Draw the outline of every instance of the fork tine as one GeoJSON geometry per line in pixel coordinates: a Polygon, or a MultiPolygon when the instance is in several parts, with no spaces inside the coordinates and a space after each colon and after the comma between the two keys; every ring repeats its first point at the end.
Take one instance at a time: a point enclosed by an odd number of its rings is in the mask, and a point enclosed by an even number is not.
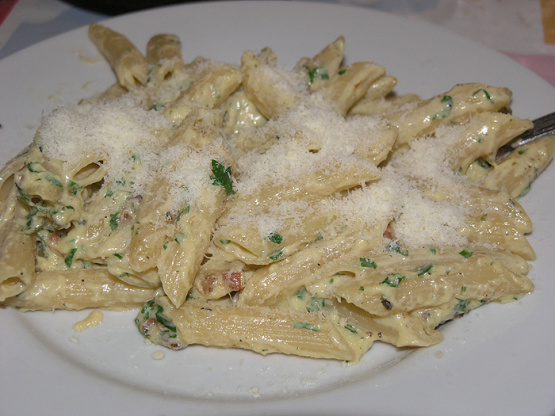
{"type": "Polygon", "coordinates": [[[547,135],[555,133],[555,112],[553,112],[537,119],[533,120],[534,127],[511,140],[511,141],[499,148],[496,157],[496,162],[499,162],[509,155],[514,150],[519,147],[529,143],[547,135]]]}

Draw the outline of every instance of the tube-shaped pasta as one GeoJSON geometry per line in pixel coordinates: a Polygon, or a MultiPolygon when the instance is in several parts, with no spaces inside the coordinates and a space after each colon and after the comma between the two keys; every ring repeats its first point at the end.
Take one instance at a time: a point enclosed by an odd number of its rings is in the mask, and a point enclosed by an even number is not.
{"type": "Polygon", "coordinates": [[[533,127],[533,123],[531,121],[519,118],[513,115],[496,112],[486,112],[475,115],[464,126],[464,131],[458,135],[459,140],[450,150],[452,167],[454,171],[465,173],[470,165],[477,159],[481,158],[485,161],[494,159],[498,148],[525,131],[533,127]]]}
{"type": "Polygon", "coordinates": [[[177,123],[181,122],[192,109],[196,107],[214,109],[221,105],[241,85],[241,71],[236,67],[229,64],[219,64],[212,67],[203,75],[177,97],[166,110],[165,113],[170,119],[177,123]]]}
{"type": "Polygon", "coordinates": [[[320,240],[308,247],[280,261],[261,268],[254,272],[249,278],[239,298],[238,304],[247,306],[276,304],[282,299],[292,294],[298,289],[314,280],[318,280],[323,265],[341,257],[344,251],[350,251],[356,253],[365,251],[372,247],[381,246],[385,225],[378,224],[371,230],[367,230],[364,234],[360,235],[358,230],[352,234],[345,232],[329,240],[325,239],[320,240]]]}
{"type": "Polygon", "coordinates": [[[17,188],[14,185],[15,177],[17,172],[24,168],[25,164],[26,155],[29,151],[29,147],[27,149],[11,160],[4,166],[0,172],[0,227],[6,221],[12,217],[15,208],[17,188]]]}
{"type": "Polygon", "coordinates": [[[298,61],[296,65],[296,69],[301,72],[306,72],[308,81],[310,91],[316,91],[325,85],[332,76],[337,73],[344,57],[345,45],[345,40],[343,36],[339,36],[335,41],[328,44],[317,54],[311,58],[303,58],[298,61]]]}
{"type": "Polygon", "coordinates": [[[363,256],[352,256],[351,260],[341,259],[331,268],[326,271],[330,273],[319,281],[307,286],[308,291],[315,296],[326,297],[340,297],[374,315],[385,316],[425,308],[441,306],[458,298],[467,303],[471,301],[481,302],[502,301],[526,294],[533,289],[533,284],[526,276],[515,274],[502,264],[483,252],[474,252],[468,248],[456,248],[435,253],[427,248],[412,250],[406,254],[368,253],[363,256]],[[404,257],[403,261],[399,263],[399,257],[404,257]]]}
{"type": "MultiPolygon", "coordinates": [[[[176,330],[181,348],[191,344],[229,348],[241,348],[251,350],[264,355],[275,352],[321,358],[331,358],[352,361],[357,361],[364,351],[354,349],[346,339],[343,333],[331,322],[324,317],[317,314],[292,311],[288,309],[280,309],[264,307],[244,307],[198,301],[188,301],[179,308],[175,308],[167,298],[163,297],[155,299],[161,308],[163,321],[176,330]]],[[[155,342],[161,339],[155,331],[157,325],[156,320],[139,315],[137,326],[155,342]]]]}
{"type": "Polygon", "coordinates": [[[174,60],[181,61],[182,65],[181,42],[178,36],[173,34],[159,34],[150,38],[147,44],[146,55],[146,60],[148,64],[153,65],[160,63],[163,60],[174,60]]]}
{"type": "Polygon", "coordinates": [[[215,231],[213,239],[216,246],[247,264],[265,265],[288,256],[319,238],[332,223],[337,213],[324,204],[311,204],[300,201],[292,206],[291,212],[300,212],[297,218],[288,217],[278,222],[279,226],[266,235],[261,235],[260,224],[265,222],[269,223],[275,223],[279,214],[270,212],[250,213],[246,220],[220,227],[215,231]]]}
{"type": "Polygon", "coordinates": [[[63,270],[40,272],[36,273],[34,284],[16,297],[11,297],[5,301],[4,305],[28,311],[37,310],[50,310],[59,309],[78,310],[90,308],[99,308],[119,310],[136,308],[143,305],[147,301],[155,296],[157,289],[151,288],[142,288],[130,285],[123,282],[104,269],[80,269],[78,270],[63,270]]]}
{"type": "Polygon", "coordinates": [[[261,182],[256,188],[256,195],[246,190],[239,193],[230,203],[230,210],[235,206],[241,207],[246,206],[250,207],[257,206],[269,206],[279,200],[286,201],[306,200],[308,201],[328,196],[378,179],[380,174],[374,164],[359,158],[354,157],[348,159],[322,160],[315,162],[312,166],[308,165],[304,173],[286,182],[274,183],[272,178],[261,182]]]}
{"type": "Polygon", "coordinates": [[[460,122],[472,114],[487,111],[498,111],[509,105],[512,97],[512,92],[506,88],[500,88],[477,83],[468,83],[454,86],[450,91],[412,105],[407,106],[384,115],[384,117],[399,129],[399,135],[396,142],[396,147],[404,145],[417,137],[426,135],[439,125],[449,123],[453,121],[460,122]]]}
{"type": "Polygon", "coordinates": [[[195,278],[194,287],[203,299],[219,299],[234,292],[240,291],[244,288],[245,280],[245,273],[246,265],[242,262],[237,260],[231,255],[212,244],[207,250],[205,254],[206,261],[202,263],[195,278]]]}
{"type": "Polygon", "coordinates": [[[529,191],[531,184],[543,171],[549,164],[553,158],[555,145],[555,136],[548,136],[516,149],[507,157],[499,163],[492,162],[491,165],[485,167],[477,163],[472,166],[475,171],[468,175],[472,181],[490,189],[499,189],[507,192],[514,198],[523,196],[529,191]],[[475,173],[479,170],[479,174],[475,173]]]}
{"type": "Polygon", "coordinates": [[[300,95],[295,88],[282,73],[273,66],[267,64],[260,55],[255,55],[252,51],[248,51],[243,54],[241,61],[241,70],[243,74],[242,85],[247,96],[256,106],[259,111],[268,119],[274,118],[283,113],[287,112],[300,102],[300,95]]]}
{"type": "Polygon", "coordinates": [[[181,306],[193,284],[194,280],[209,244],[215,222],[223,210],[225,201],[232,192],[231,159],[216,129],[215,114],[208,110],[197,109],[189,114],[163,153],[167,159],[147,187],[137,214],[138,229],[131,239],[129,264],[133,269],[144,272],[156,267],[165,292],[176,306],[181,306]],[[164,192],[165,198],[159,198],[160,191],[164,192]]]}
{"type": "Polygon", "coordinates": [[[89,36],[92,41],[109,62],[116,74],[120,84],[128,90],[132,90],[136,88],[140,85],[145,85],[147,81],[147,64],[145,58],[129,40],[127,37],[108,28],[99,24],[94,23],[89,26],[89,36]]]}
{"type": "Polygon", "coordinates": [[[8,298],[17,295],[32,285],[35,278],[35,243],[33,237],[22,233],[21,229],[27,213],[21,203],[15,202],[14,214],[0,224],[0,302],[8,298]]]}
{"type": "Polygon", "coordinates": [[[374,63],[366,62],[358,62],[341,69],[341,73],[335,76],[323,87],[321,92],[325,100],[329,101],[337,110],[344,117],[351,107],[362,98],[372,83],[385,74],[385,69],[381,66],[374,63]]]}
{"type": "Polygon", "coordinates": [[[177,229],[174,238],[168,241],[164,249],[160,254],[157,261],[157,266],[164,291],[176,306],[180,306],[185,301],[187,294],[193,285],[195,277],[204,258],[204,254],[210,243],[211,233],[215,223],[223,208],[223,203],[226,197],[223,190],[217,193],[206,192],[183,218],[177,222],[177,229]]]}
{"type": "MultiPolygon", "coordinates": [[[[372,115],[380,113],[385,111],[376,111],[375,108],[382,108],[379,103],[383,102],[385,97],[392,92],[397,83],[397,79],[391,75],[385,74],[374,81],[367,90],[365,94],[349,111],[349,115],[372,115]]],[[[419,100],[418,96],[411,94],[412,97],[415,97],[419,100]]]]}

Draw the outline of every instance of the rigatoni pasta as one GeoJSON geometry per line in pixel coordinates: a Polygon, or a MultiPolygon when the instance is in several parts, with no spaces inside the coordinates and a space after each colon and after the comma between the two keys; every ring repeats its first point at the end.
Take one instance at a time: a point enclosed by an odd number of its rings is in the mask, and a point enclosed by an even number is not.
{"type": "Polygon", "coordinates": [[[401,347],[425,347],[442,341],[438,326],[485,303],[513,301],[533,290],[528,263],[536,257],[526,236],[532,229],[531,220],[515,198],[527,192],[531,182],[553,159],[553,136],[525,146],[499,163],[494,160],[497,149],[531,126],[531,122],[510,114],[511,90],[475,82],[462,84],[424,99],[412,94],[395,96],[396,78],[376,62],[345,62],[346,40],[341,36],[311,57],[301,57],[291,70],[281,68],[273,50],[245,51],[237,64],[217,62],[202,57],[183,63],[180,38],[172,34],[155,35],[147,43],[145,56],[124,36],[96,23],[90,27],[89,36],[113,67],[118,81],[103,93],[69,108],[60,108],[44,118],[31,145],[0,172],[0,304],[24,310],[105,308],[116,309],[140,308],[135,323],[141,333],[155,343],[176,350],[192,344],[351,361],[357,361],[377,340],[401,347]]]}

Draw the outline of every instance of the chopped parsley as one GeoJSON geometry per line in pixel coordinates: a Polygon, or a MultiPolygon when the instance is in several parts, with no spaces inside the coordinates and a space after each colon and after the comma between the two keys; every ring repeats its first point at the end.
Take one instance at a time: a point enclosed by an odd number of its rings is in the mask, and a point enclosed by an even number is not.
{"type": "Polygon", "coordinates": [[[311,298],[309,302],[306,304],[306,308],[307,312],[318,312],[324,309],[325,307],[325,299],[321,298],[311,298]]]}
{"type": "Polygon", "coordinates": [[[309,78],[309,84],[313,84],[316,79],[327,80],[329,80],[329,75],[326,67],[322,66],[311,69],[306,65],[303,65],[303,68],[307,71],[309,78]]]}
{"type": "Polygon", "coordinates": [[[432,263],[427,263],[427,264],[417,267],[416,271],[418,276],[422,276],[430,273],[433,268],[434,264],[432,263]]]}
{"type": "Polygon", "coordinates": [[[395,242],[395,243],[388,244],[386,247],[386,251],[394,251],[406,257],[409,255],[409,251],[406,249],[400,247],[398,243],[395,242]]]}
{"type": "Polygon", "coordinates": [[[320,326],[304,322],[295,322],[293,326],[297,329],[304,329],[309,330],[315,332],[319,332],[320,330],[320,326]]]}
{"type": "Polygon", "coordinates": [[[82,189],[82,186],[73,180],[69,182],[68,187],[69,188],[72,195],[77,195],[77,192],[82,189]]]}
{"type": "Polygon", "coordinates": [[[447,118],[451,111],[453,106],[453,100],[451,96],[447,95],[446,95],[441,99],[440,103],[444,104],[444,107],[437,113],[432,117],[432,121],[433,120],[440,118],[442,119],[447,118]]]}
{"type": "Polygon", "coordinates": [[[109,221],[110,229],[113,231],[117,230],[119,226],[119,220],[120,212],[122,211],[119,211],[112,215],[109,221]]]}
{"type": "Polygon", "coordinates": [[[275,233],[271,233],[268,237],[267,235],[266,239],[276,244],[281,244],[283,240],[283,238],[281,235],[274,232],[275,233]]]}
{"type": "Polygon", "coordinates": [[[473,254],[474,253],[466,248],[461,251],[458,253],[462,256],[466,258],[470,258],[473,254]]]}
{"type": "Polygon", "coordinates": [[[343,327],[352,333],[355,334],[359,333],[358,332],[357,329],[352,325],[348,323],[349,324],[347,324],[343,327]]]}
{"type": "Polygon", "coordinates": [[[228,196],[236,193],[233,189],[232,172],[231,167],[226,167],[219,162],[213,159],[212,162],[212,171],[214,175],[210,177],[213,185],[220,186],[223,188],[228,196]]]}
{"type": "Polygon", "coordinates": [[[46,175],[45,177],[48,182],[57,187],[63,188],[63,184],[56,178],[49,175],[46,175]]]}
{"type": "Polygon", "coordinates": [[[177,330],[176,326],[168,319],[163,315],[164,310],[162,306],[158,304],[153,300],[149,300],[142,308],[140,313],[144,316],[145,320],[150,318],[153,313],[157,321],[165,327],[172,332],[176,332],[177,330]]]}
{"type": "Polygon", "coordinates": [[[281,250],[277,252],[270,255],[269,258],[274,261],[278,260],[283,254],[283,250],[281,250]]]}
{"type": "Polygon", "coordinates": [[[469,300],[467,299],[456,298],[457,302],[457,304],[455,306],[454,310],[456,314],[465,314],[468,310],[469,300]]]}
{"type": "Polygon", "coordinates": [[[366,258],[360,258],[360,261],[361,267],[369,267],[375,269],[377,268],[377,264],[372,259],[366,258]]]}
{"type": "Polygon", "coordinates": [[[380,284],[384,284],[389,286],[392,287],[398,287],[401,282],[406,279],[405,275],[404,275],[397,273],[392,273],[387,276],[380,284]]]}
{"type": "Polygon", "coordinates": [[[494,102],[487,90],[483,89],[480,89],[476,91],[471,95],[474,96],[475,96],[481,92],[483,93],[488,101],[492,103],[494,102]]]}
{"type": "Polygon", "coordinates": [[[64,261],[68,268],[72,266],[74,256],[77,251],[77,248],[72,248],[65,258],[64,261]]]}

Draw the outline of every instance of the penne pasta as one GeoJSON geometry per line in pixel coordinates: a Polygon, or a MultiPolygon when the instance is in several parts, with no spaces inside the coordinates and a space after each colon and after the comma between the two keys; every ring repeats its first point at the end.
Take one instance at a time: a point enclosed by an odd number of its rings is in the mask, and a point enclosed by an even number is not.
{"type": "Polygon", "coordinates": [[[531,126],[531,122],[508,113],[513,94],[509,89],[475,82],[455,85],[449,91],[424,98],[412,94],[396,95],[397,78],[376,62],[346,62],[345,40],[341,35],[311,57],[300,58],[291,70],[279,67],[277,54],[270,48],[242,53],[239,65],[199,57],[184,63],[179,38],[171,33],[150,37],[144,56],[125,36],[94,23],[88,34],[115,72],[118,80],[99,95],[44,116],[31,144],[0,171],[0,305],[26,311],[64,309],[139,309],[135,322],[142,335],[156,344],[176,350],[195,344],[209,347],[246,349],[263,355],[275,353],[357,362],[378,340],[401,348],[433,346],[444,339],[437,327],[486,303],[515,300],[535,290],[528,273],[536,254],[526,235],[532,231],[532,221],[516,198],[529,190],[531,181],[552,161],[555,144],[552,136],[522,147],[497,163],[497,149],[531,126]]]}
{"type": "Polygon", "coordinates": [[[145,85],[147,81],[147,64],[145,58],[129,40],[125,36],[99,24],[91,24],[89,28],[89,37],[106,58],[114,70],[121,85],[128,90],[134,89],[141,85],[145,85]]]}

